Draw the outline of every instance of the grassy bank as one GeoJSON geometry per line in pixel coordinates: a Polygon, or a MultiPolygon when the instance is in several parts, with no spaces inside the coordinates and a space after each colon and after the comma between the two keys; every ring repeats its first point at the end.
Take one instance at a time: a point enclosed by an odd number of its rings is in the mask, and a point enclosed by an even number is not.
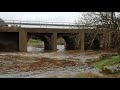
{"type": "MultiPolygon", "coordinates": [[[[120,63],[120,56],[113,56],[110,58],[102,59],[91,64],[92,65],[96,68],[98,68],[102,70],[104,70],[105,66],[117,66],[118,65],[119,67],[120,63]]],[[[116,73],[112,73],[106,74],[105,73],[101,76],[91,73],[82,73],[74,75],[66,75],[65,78],[120,78],[120,72],[116,73]]]]}
{"type": "Polygon", "coordinates": [[[118,56],[114,56],[109,59],[104,59],[94,63],[92,65],[96,67],[97,68],[102,69],[106,66],[119,65],[120,65],[120,57],[118,56]]]}
{"type": "Polygon", "coordinates": [[[40,40],[30,39],[27,45],[30,46],[34,47],[43,48],[44,46],[43,42],[40,40]]]}

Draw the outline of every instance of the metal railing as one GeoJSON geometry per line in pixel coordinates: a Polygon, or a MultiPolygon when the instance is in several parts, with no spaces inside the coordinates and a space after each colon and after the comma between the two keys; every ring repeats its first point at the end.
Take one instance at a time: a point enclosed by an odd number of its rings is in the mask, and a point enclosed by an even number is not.
{"type": "Polygon", "coordinates": [[[0,26],[7,26],[8,24],[9,27],[14,26],[22,27],[33,28],[64,28],[69,29],[67,28],[72,29],[79,29],[77,28],[81,29],[90,28],[96,28],[93,26],[79,25],[78,25],[75,23],[60,22],[50,22],[36,21],[26,21],[12,20],[4,20],[4,22],[2,21],[0,21],[0,26]]]}

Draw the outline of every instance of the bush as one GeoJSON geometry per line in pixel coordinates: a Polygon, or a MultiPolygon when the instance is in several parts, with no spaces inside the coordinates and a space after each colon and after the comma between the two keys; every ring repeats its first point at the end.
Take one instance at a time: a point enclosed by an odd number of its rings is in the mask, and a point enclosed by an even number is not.
{"type": "Polygon", "coordinates": [[[65,45],[65,42],[63,38],[59,38],[57,42],[58,45],[65,45]]]}

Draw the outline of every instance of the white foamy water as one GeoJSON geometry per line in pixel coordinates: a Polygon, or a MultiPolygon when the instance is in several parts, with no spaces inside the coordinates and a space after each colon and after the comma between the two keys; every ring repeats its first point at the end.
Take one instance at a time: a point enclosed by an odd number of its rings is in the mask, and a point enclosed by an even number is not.
{"type": "MultiPolygon", "coordinates": [[[[44,48],[40,48],[29,46],[27,48],[28,53],[29,52],[44,52],[44,48]]],[[[65,46],[63,45],[57,45],[57,50],[58,48],[57,52],[61,52],[65,51],[65,46]]]]}

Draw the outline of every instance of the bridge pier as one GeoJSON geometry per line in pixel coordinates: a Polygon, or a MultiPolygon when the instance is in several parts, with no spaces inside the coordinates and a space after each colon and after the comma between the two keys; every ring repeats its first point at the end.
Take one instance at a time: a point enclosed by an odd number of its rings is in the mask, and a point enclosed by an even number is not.
{"type": "Polygon", "coordinates": [[[110,48],[111,44],[111,33],[110,32],[106,32],[103,34],[104,42],[104,47],[105,49],[110,48]]]}
{"type": "Polygon", "coordinates": [[[51,48],[55,53],[57,50],[57,33],[53,33],[51,37],[51,48]]]}
{"type": "Polygon", "coordinates": [[[19,51],[22,52],[27,52],[27,32],[22,29],[19,31],[19,51]]]}
{"type": "Polygon", "coordinates": [[[109,46],[111,49],[111,43],[112,37],[111,39],[112,35],[111,34],[113,33],[109,32],[109,46]]]}
{"type": "Polygon", "coordinates": [[[85,37],[84,32],[81,32],[81,41],[80,39],[81,43],[81,46],[80,44],[81,48],[81,51],[84,51],[85,49],[85,44],[84,43],[85,39],[84,41],[85,37]]]}

